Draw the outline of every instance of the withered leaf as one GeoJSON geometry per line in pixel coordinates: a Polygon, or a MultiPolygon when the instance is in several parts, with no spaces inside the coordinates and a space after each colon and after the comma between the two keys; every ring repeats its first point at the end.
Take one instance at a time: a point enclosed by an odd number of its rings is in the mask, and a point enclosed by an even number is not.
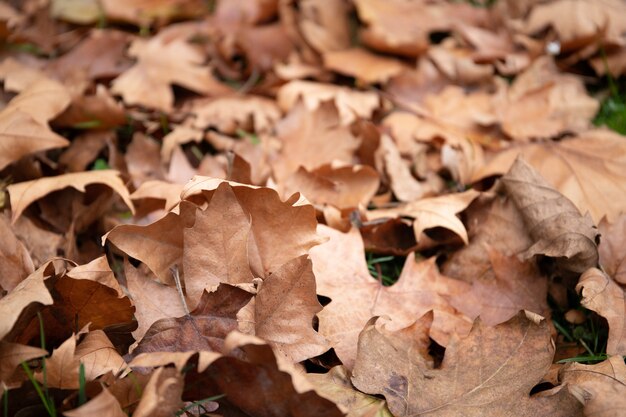
{"type": "Polygon", "coordinates": [[[103,388],[102,392],[83,405],[75,409],[63,412],[64,415],[68,417],[90,417],[95,415],[103,417],[123,417],[128,416],[123,411],[117,399],[105,388],[103,388]]]}
{"type": "Polygon", "coordinates": [[[48,355],[48,352],[44,349],[38,348],[30,346],[0,341],[0,394],[1,396],[7,384],[16,370],[22,362],[48,355]]]}
{"type": "Polygon", "coordinates": [[[599,247],[600,264],[605,272],[617,282],[621,284],[626,284],[626,214],[622,214],[614,223],[609,223],[604,217],[598,225],[598,230],[601,236],[599,247]]]}
{"type": "Polygon", "coordinates": [[[27,249],[13,232],[9,221],[6,216],[0,216],[0,235],[2,238],[0,241],[0,291],[10,291],[29,275],[34,271],[34,265],[27,249]]]}
{"type": "Polygon", "coordinates": [[[181,396],[183,392],[183,387],[184,383],[181,375],[176,369],[162,367],[155,370],[144,389],[138,405],[133,414],[133,417],[170,417],[181,408],[182,404],[181,396]]]}
{"type": "Polygon", "coordinates": [[[534,241],[533,245],[524,252],[524,256],[527,260],[535,255],[543,255],[555,258],[557,265],[567,271],[581,273],[588,269],[597,265],[599,256],[596,240],[599,234],[589,215],[582,216],[574,204],[559,192],[549,185],[545,179],[533,168],[522,159],[518,158],[509,171],[501,180],[506,192],[510,196],[521,213],[530,235],[534,241]]]}
{"type": "Polygon", "coordinates": [[[132,354],[136,355],[145,352],[155,352],[198,351],[204,350],[213,351],[221,351],[226,337],[230,332],[237,329],[237,313],[251,298],[252,294],[233,286],[226,284],[220,284],[214,292],[203,292],[197,307],[188,315],[176,318],[170,317],[161,319],[152,324],[132,354]]]}
{"type": "Polygon", "coordinates": [[[132,212],[135,209],[130,197],[128,190],[120,178],[118,172],[113,170],[102,170],[100,171],[91,171],[65,174],[53,177],[46,177],[35,180],[13,184],[7,187],[10,197],[12,212],[12,222],[14,222],[30,204],[44,196],[55,191],[61,190],[67,187],[72,187],[79,191],[84,192],[86,187],[92,184],[103,184],[114,190],[122,199],[132,212]]]}
{"type": "Polygon", "coordinates": [[[582,294],[581,304],[590,310],[594,311],[607,320],[609,327],[609,331],[606,350],[609,355],[626,355],[626,298],[624,294],[624,290],[612,279],[599,269],[595,268],[591,268],[582,274],[576,288],[577,291],[582,294]]]}
{"type": "Polygon", "coordinates": [[[384,395],[394,416],[503,416],[507,415],[524,416],[543,415],[546,403],[551,406],[550,415],[571,416],[576,415],[577,406],[573,398],[562,394],[563,390],[551,396],[537,398],[529,395],[534,385],[538,383],[551,366],[554,348],[550,340],[550,330],[545,320],[535,315],[528,317],[523,312],[508,321],[495,327],[488,327],[477,319],[468,337],[461,339],[455,336],[447,348],[440,368],[433,368],[419,352],[408,349],[396,349],[394,344],[401,335],[381,331],[373,324],[369,324],[359,336],[359,351],[352,379],[355,386],[365,393],[384,395]]]}

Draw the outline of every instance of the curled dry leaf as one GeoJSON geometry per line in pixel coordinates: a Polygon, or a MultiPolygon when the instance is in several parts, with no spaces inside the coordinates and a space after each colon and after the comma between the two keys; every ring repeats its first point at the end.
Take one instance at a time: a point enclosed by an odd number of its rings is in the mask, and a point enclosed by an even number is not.
{"type": "Polygon", "coordinates": [[[626,298],[624,294],[624,290],[612,279],[599,269],[595,268],[591,268],[582,274],[576,288],[577,291],[582,294],[581,304],[587,308],[595,312],[606,319],[609,327],[609,331],[606,350],[609,355],[626,355],[626,298]]]}
{"type": "Polygon", "coordinates": [[[353,384],[360,390],[366,393],[384,395],[391,411],[396,417],[411,416],[516,416],[557,415],[565,417],[579,415],[579,406],[561,387],[552,395],[529,396],[531,390],[547,372],[551,365],[554,352],[554,347],[550,339],[550,331],[545,319],[529,318],[522,312],[509,321],[494,327],[488,327],[477,319],[468,337],[461,339],[455,336],[447,347],[441,367],[434,368],[418,349],[397,348],[409,345],[413,339],[406,340],[407,335],[380,331],[375,324],[369,324],[359,336],[359,351],[352,379],[353,384]]]}
{"type": "Polygon", "coordinates": [[[331,298],[330,304],[326,305],[319,315],[319,332],[327,338],[346,368],[352,369],[356,355],[358,333],[372,316],[388,315],[394,321],[390,324],[395,330],[410,325],[418,317],[430,310],[434,310],[434,321],[429,335],[441,345],[446,346],[452,333],[466,334],[469,329],[469,321],[452,307],[444,297],[457,291],[465,291],[466,284],[440,275],[434,258],[425,261],[417,262],[412,254],[408,257],[398,281],[392,286],[386,287],[371,277],[366,264],[362,238],[358,230],[354,229],[347,233],[342,233],[321,225],[317,228],[321,234],[330,238],[328,242],[311,249],[310,253],[316,278],[318,294],[331,298]]]}
{"type": "Polygon", "coordinates": [[[584,405],[583,412],[585,416],[620,417],[626,409],[626,367],[622,356],[614,356],[600,363],[593,365],[586,365],[578,363],[569,363],[559,371],[559,378],[573,396],[584,405]]]}
{"type": "Polygon", "coordinates": [[[378,219],[387,218],[408,217],[413,219],[413,226],[415,237],[418,242],[424,230],[436,227],[442,227],[452,231],[462,239],[464,243],[468,244],[468,239],[467,232],[463,223],[456,215],[466,209],[470,203],[481,194],[474,190],[469,190],[464,192],[428,198],[424,198],[400,205],[397,208],[369,210],[367,214],[368,219],[378,219]]]}
{"type": "Polygon", "coordinates": [[[124,295],[123,291],[115,277],[114,273],[109,266],[106,256],[104,255],[86,264],[79,265],[67,272],[67,276],[74,279],[83,279],[98,282],[115,290],[120,297],[124,295]]]}
{"type": "MultiPolygon", "coordinates": [[[[370,118],[375,110],[379,108],[381,104],[379,96],[373,92],[364,92],[341,86],[299,80],[289,82],[280,88],[277,96],[278,104],[282,110],[286,112],[295,107],[298,101],[302,101],[306,109],[310,112],[314,111],[322,106],[324,102],[332,101],[339,113],[340,125],[348,125],[360,118],[370,118]]],[[[320,144],[324,141],[320,140],[320,144]]]]}
{"type": "MultiPolygon", "coordinates": [[[[17,368],[20,367],[20,363],[36,358],[45,356],[48,354],[47,350],[30,346],[2,341],[0,341],[0,395],[2,395],[7,386],[11,385],[11,381],[17,368]]],[[[25,376],[19,380],[27,379],[25,376]]]]}
{"type": "Polygon", "coordinates": [[[509,170],[517,156],[521,154],[528,163],[555,188],[575,204],[582,213],[589,212],[596,223],[604,216],[612,223],[626,207],[626,137],[605,129],[595,129],[580,134],[573,138],[560,141],[514,147],[499,153],[490,162],[475,173],[474,180],[505,173],[509,170]]]}
{"type": "Polygon", "coordinates": [[[598,230],[601,236],[599,247],[600,264],[603,270],[612,278],[617,282],[621,284],[626,284],[626,214],[621,214],[614,223],[609,223],[604,217],[598,225],[598,230]]]}
{"type": "Polygon", "coordinates": [[[6,216],[0,216],[0,235],[2,238],[0,241],[0,291],[10,291],[34,271],[34,265],[27,249],[13,232],[9,221],[6,216]]]}
{"type": "Polygon", "coordinates": [[[175,414],[182,406],[181,395],[182,397],[184,383],[181,374],[176,369],[162,367],[156,369],[152,374],[146,386],[143,388],[141,398],[133,414],[133,417],[169,417],[175,414]]]}
{"type": "Polygon", "coordinates": [[[120,178],[118,172],[113,170],[101,170],[66,174],[53,177],[46,177],[35,180],[13,184],[7,187],[10,197],[12,212],[12,222],[14,222],[31,203],[52,192],[61,190],[67,187],[71,187],[84,193],[87,186],[94,184],[102,184],[108,186],[119,195],[127,206],[134,212],[134,206],[130,198],[128,190],[120,178]]]}
{"type": "Polygon", "coordinates": [[[395,59],[383,57],[367,51],[361,48],[351,48],[342,50],[328,52],[323,55],[325,67],[336,72],[353,77],[360,81],[367,83],[385,83],[391,78],[401,73],[407,67],[400,61],[395,59]]]}
{"type": "Polygon", "coordinates": [[[528,259],[536,255],[543,255],[554,258],[558,266],[563,269],[575,273],[581,273],[588,269],[597,265],[599,258],[597,244],[598,232],[589,214],[582,216],[574,204],[553,187],[535,170],[522,159],[518,158],[509,171],[501,180],[504,188],[515,204],[523,218],[529,233],[533,240],[533,245],[524,252],[524,258],[528,259]]]}
{"type": "Polygon", "coordinates": [[[384,400],[365,394],[355,389],[351,384],[349,373],[345,367],[341,366],[335,366],[325,374],[315,373],[308,374],[307,378],[316,388],[320,394],[336,403],[347,413],[347,417],[393,417],[389,411],[384,400]]]}
{"type": "Polygon", "coordinates": [[[63,412],[64,415],[68,417],[91,417],[96,415],[103,417],[126,417],[127,415],[122,409],[117,399],[111,394],[107,388],[103,388],[101,393],[86,403],[77,408],[63,412]]]}

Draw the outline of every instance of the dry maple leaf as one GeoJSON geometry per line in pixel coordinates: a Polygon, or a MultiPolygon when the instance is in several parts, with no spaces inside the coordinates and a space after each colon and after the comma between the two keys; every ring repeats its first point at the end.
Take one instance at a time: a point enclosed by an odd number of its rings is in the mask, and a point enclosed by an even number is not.
{"type": "Polygon", "coordinates": [[[48,194],[69,187],[75,188],[77,191],[85,192],[86,187],[93,184],[103,184],[107,186],[117,193],[128,207],[134,212],[134,207],[129,194],[128,190],[120,178],[118,172],[113,170],[101,170],[97,171],[82,172],[66,174],[53,177],[46,177],[35,180],[13,184],[7,187],[10,197],[12,212],[12,222],[14,222],[30,204],[48,194]]]}
{"type": "Polygon", "coordinates": [[[199,93],[215,95],[225,94],[231,90],[213,78],[209,68],[201,65],[204,59],[201,53],[192,45],[181,39],[168,40],[153,36],[150,40],[136,39],[131,46],[128,53],[138,59],[136,64],[113,81],[112,92],[121,95],[126,103],[130,105],[139,105],[167,112],[172,110],[174,102],[174,96],[171,88],[171,84],[179,85],[199,93]]]}
{"type": "Polygon", "coordinates": [[[561,387],[556,388],[557,392],[552,395],[541,395],[529,396],[532,389],[546,373],[551,365],[555,348],[550,339],[550,330],[545,320],[535,315],[520,313],[509,321],[494,327],[488,327],[477,320],[468,336],[462,339],[455,337],[447,347],[441,367],[434,368],[418,349],[409,348],[415,340],[397,340],[407,336],[378,329],[375,324],[369,324],[359,336],[359,351],[352,379],[353,384],[361,391],[372,394],[384,395],[391,411],[396,417],[411,416],[518,416],[557,415],[564,417],[578,415],[579,404],[561,387]]]}
{"type": "Polygon", "coordinates": [[[297,105],[298,101],[302,101],[306,109],[310,112],[314,111],[322,106],[324,102],[332,101],[339,113],[340,125],[348,125],[360,118],[370,119],[375,110],[379,108],[381,104],[379,96],[373,92],[364,92],[332,84],[327,84],[298,80],[289,82],[280,88],[277,95],[278,104],[283,111],[288,111],[292,109],[297,105]]]}
{"type": "Polygon", "coordinates": [[[252,294],[233,286],[226,284],[220,284],[214,292],[204,292],[196,308],[189,313],[181,317],[167,317],[154,322],[147,331],[133,352],[135,356],[140,353],[149,352],[222,351],[224,340],[230,332],[238,328],[237,312],[250,301],[252,294]]]}
{"type": "Polygon", "coordinates": [[[601,266],[604,271],[617,282],[621,284],[626,284],[626,214],[622,214],[614,223],[609,223],[604,217],[598,225],[598,230],[601,236],[600,244],[598,245],[601,266]]]}
{"type": "Polygon", "coordinates": [[[609,331],[606,350],[609,355],[626,355],[626,298],[624,294],[624,290],[612,279],[599,269],[595,268],[591,268],[582,274],[576,287],[576,289],[582,296],[581,304],[606,319],[609,327],[609,331]]]}
{"type": "Polygon", "coordinates": [[[566,385],[571,394],[575,397],[584,405],[583,412],[585,416],[618,417],[622,416],[626,407],[626,367],[622,356],[614,356],[600,363],[593,365],[587,365],[576,363],[567,364],[559,372],[559,380],[566,385]]]}
{"type": "Polygon", "coordinates": [[[499,153],[490,162],[475,173],[474,180],[497,174],[502,174],[508,171],[519,154],[543,176],[547,181],[576,205],[581,212],[590,212],[595,223],[599,222],[604,215],[612,223],[626,207],[626,141],[624,137],[607,129],[595,129],[580,134],[573,138],[560,141],[514,147],[499,153]]]}
{"type": "Polygon", "coordinates": [[[452,231],[462,239],[464,243],[468,244],[468,238],[466,229],[462,222],[456,215],[467,208],[470,203],[481,194],[474,190],[469,190],[465,192],[421,199],[403,204],[395,208],[370,210],[366,213],[369,220],[387,218],[408,217],[413,219],[413,227],[416,240],[419,241],[424,230],[436,227],[442,227],[452,231]]]}
{"type": "Polygon", "coordinates": [[[536,255],[543,255],[555,258],[557,265],[567,271],[581,273],[588,269],[597,265],[599,256],[597,245],[598,231],[589,215],[582,216],[574,204],[558,191],[551,187],[543,177],[522,159],[518,158],[506,175],[501,178],[504,189],[516,205],[533,240],[533,245],[524,251],[523,258],[528,259],[536,255]]]}
{"type": "Polygon", "coordinates": [[[64,415],[68,417],[91,417],[95,415],[102,417],[126,417],[127,415],[122,409],[116,398],[111,394],[107,388],[103,388],[101,392],[96,396],[77,408],[63,412],[64,415]]]}
{"type": "Polygon", "coordinates": [[[408,257],[398,281],[390,287],[386,287],[371,277],[366,264],[363,243],[358,230],[354,229],[347,233],[342,233],[321,225],[317,228],[321,234],[330,238],[328,242],[311,249],[310,253],[316,278],[318,294],[331,298],[331,302],[318,314],[320,322],[319,329],[320,334],[327,338],[346,368],[351,369],[355,361],[358,334],[372,316],[387,315],[393,319],[392,326],[396,329],[407,326],[418,317],[430,310],[434,310],[434,322],[429,335],[440,344],[445,346],[453,333],[466,334],[469,328],[469,321],[448,304],[443,295],[465,290],[467,285],[439,274],[434,258],[425,261],[417,262],[412,254],[408,257]]]}
{"type": "Polygon", "coordinates": [[[385,401],[375,397],[362,393],[354,388],[351,383],[349,373],[345,367],[341,366],[335,366],[326,373],[322,374],[316,373],[311,373],[307,374],[307,379],[316,387],[317,391],[329,399],[335,402],[345,412],[347,417],[393,417],[387,408],[385,401]]]}

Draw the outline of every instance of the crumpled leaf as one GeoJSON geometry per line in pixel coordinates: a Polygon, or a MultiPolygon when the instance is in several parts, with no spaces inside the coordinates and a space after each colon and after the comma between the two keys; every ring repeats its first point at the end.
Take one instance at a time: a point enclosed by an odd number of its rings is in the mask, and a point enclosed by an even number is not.
{"type": "Polygon", "coordinates": [[[317,391],[333,401],[347,411],[347,417],[393,417],[387,408],[384,400],[362,393],[355,389],[352,385],[349,374],[345,367],[341,366],[335,366],[331,370],[324,374],[316,373],[307,374],[307,379],[316,387],[317,391]]]}
{"type": "Polygon", "coordinates": [[[277,270],[264,279],[255,298],[255,317],[254,321],[255,335],[267,341],[274,349],[287,357],[294,363],[322,354],[329,348],[325,339],[313,329],[312,324],[316,314],[321,311],[322,307],[317,299],[312,264],[305,254],[286,263],[277,270]]]}
{"type": "Polygon", "coordinates": [[[582,274],[576,287],[576,291],[582,295],[581,304],[590,310],[594,311],[607,320],[609,328],[609,331],[606,350],[609,355],[626,355],[626,298],[624,294],[624,290],[612,279],[599,269],[595,268],[591,268],[582,274]]]}
{"type": "Polygon", "coordinates": [[[309,112],[313,112],[322,106],[324,102],[331,101],[333,102],[339,114],[340,124],[345,126],[350,124],[360,118],[370,118],[375,110],[380,107],[380,98],[376,93],[370,92],[364,92],[341,86],[297,80],[289,82],[280,88],[277,96],[278,104],[283,111],[287,111],[295,107],[300,99],[309,112]]]}
{"type": "Polygon", "coordinates": [[[603,218],[598,225],[598,230],[601,236],[599,247],[600,264],[605,272],[618,283],[622,284],[626,284],[626,214],[619,216],[614,223],[609,223],[606,218],[603,218]]]}
{"type": "Polygon", "coordinates": [[[119,195],[130,210],[134,212],[134,206],[130,198],[128,190],[120,178],[118,172],[113,170],[99,170],[65,174],[57,176],[45,177],[36,180],[28,181],[10,185],[7,187],[10,197],[12,212],[12,222],[14,223],[26,208],[35,201],[52,192],[60,190],[67,187],[71,187],[84,193],[87,186],[94,184],[103,184],[109,187],[119,195]]]}
{"type": "Polygon", "coordinates": [[[90,417],[96,415],[103,417],[124,417],[128,415],[123,412],[118,400],[105,388],[103,388],[102,392],[86,403],[75,409],[63,412],[64,415],[68,417],[90,417]]]}
{"type": "Polygon", "coordinates": [[[607,129],[593,129],[572,138],[556,142],[551,142],[514,147],[501,152],[485,166],[475,173],[474,180],[497,174],[504,174],[509,170],[516,158],[520,154],[554,187],[574,203],[582,213],[589,211],[596,224],[604,215],[612,223],[626,207],[626,142],[625,137],[607,129]]]}
{"type": "Polygon", "coordinates": [[[2,238],[0,241],[0,291],[10,291],[34,271],[34,265],[27,249],[13,232],[9,221],[6,216],[0,216],[0,235],[2,238]]]}
{"type": "Polygon", "coordinates": [[[465,192],[421,199],[403,204],[395,208],[370,210],[366,213],[369,220],[386,218],[407,217],[413,218],[413,227],[416,240],[419,241],[424,230],[436,227],[442,227],[451,230],[462,239],[464,243],[468,244],[468,238],[466,228],[456,214],[466,209],[471,202],[481,194],[471,189],[465,192]]]}
{"type": "Polygon", "coordinates": [[[555,258],[557,265],[567,271],[575,273],[581,273],[588,269],[597,265],[599,257],[597,245],[598,231],[589,215],[582,216],[574,204],[558,191],[551,187],[547,181],[535,170],[522,159],[518,158],[506,175],[501,178],[501,182],[508,195],[512,198],[523,218],[529,233],[533,240],[533,245],[524,252],[524,258],[528,259],[536,255],[543,255],[555,258]]]}
{"type": "Polygon", "coordinates": [[[377,329],[376,325],[371,323],[364,329],[359,338],[359,351],[352,379],[353,384],[361,391],[372,394],[385,395],[391,412],[396,416],[498,416],[513,415],[518,416],[549,415],[572,416],[577,415],[578,406],[562,387],[550,395],[528,396],[531,390],[550,369],[555,348],[550,339],[550,330],[544,318],[522,312],[507,322],[494,327],[487,327],[480,320],[476,321],[469,335],[461,340],[455,336],[447,347],[441,367],[434,368],[418,350],[394,348],[403,341],[397,340],[401,335],[377,329]]]}
{"type": "Polygon", "coordinates": [[[613,356],[603,362],[593,365],[588,365],[577,363],[569,363],[559,371],[559,380],[566,385],[570,393],[584,405],[583,411],[585,416],[620,417],[626,408],[626,367],[622,356],[613,356]]]}
{"type": "Polygon", "coordinates": [[[318,314],[320,322],[319,333],[327,338],[346,368],[352,369],[356,357],[357,339],[359,333],[370,318],[374,316],[387,315],[393,319],[391,326],[396,329],[408,326],[418,317],[430,310],[434,310],[434,321],[429,335],[441,345],[446,346],[451,335],[455,333],[466,334],[469,329],[469,321],[449,304],[444,295],[466,290],[466,284],[440,275],[434,258],[418,262],[413,255],[408,256],[400,277],[394,285],[386,287],[371,277],[366,264],[363,243],[358,230],[353,229],[347,233],[342,233],[321,224],[318,228],[319,233],[330,238],[328,242],[311,249],[310,253],[317,283],[318,294],[331,298],[331,302],[318,314]]]}

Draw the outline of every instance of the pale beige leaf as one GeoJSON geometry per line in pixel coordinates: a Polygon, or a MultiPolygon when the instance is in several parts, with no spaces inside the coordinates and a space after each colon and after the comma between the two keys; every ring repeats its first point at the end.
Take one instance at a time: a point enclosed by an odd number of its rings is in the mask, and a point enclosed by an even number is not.
{"type": "Polygon", "coordinates": [[[126,417],[127,415],[122,409],[116,398],[105,388],[103,388],[102,392],[83,405],[75,409],[63,412],[63,415],[67,417],[91,417],[95,416],[104,417],[126,417]]]}
{"type": "Polygon", "coordinates": [[[366,83],[385,83],[392,77],[397,75],[406,68],[404,64],[398,60],[374,54],[362,48],[352,48],[342,50],[326,52],[323,56],[325,67],[329,69],[345,75],[351,76],[366,83]]]}
{"type": "Polygon", "coordinates": [[[621,214],[614,223],[609,223],[604,217],[598,225],[598,230],[601,236],[599,247],[600,264],[603,270],[612,278],[617,282],[621,284],[626,284],[626,214],[621,214]]]}
{"type": "Polygon", "coordinates": [[[6,216],[0,216],[0,236],[3,236],[0,240],[0,287],[6,291],[10,291],[24,279],[34,271],[34,265],[27,249],[14,233],[11,227],[10,222],[6,216]]]}
{"type": "Polygon", "coordinates": [[[109,266],[106,256],[106,254],[86,264],[77,266],[69,271],[66,275],[71,278],[78,279],[85,279],[98,282],[116,290],[120,297],[124,295],[123,291],[116,279],[113,272],[109,266]]]}
{"type": "Polygon", "coordinates": [[[10,197],[12,212],[12,222],[14,222],[29,205],[44,196],[55,191],[61,190],[67,187],[71,187],[84,193],[87,186],[93,184],[103,184],[114,190],[122,199],[127,206],[134,212],[134,207],[129,194],[128,190],[120,178],[118,172],[113,170],[101,170],[99,171],[92,171],[66,174],[57,176],[47,177],[35,180],[13,184],[7,187],[10,197]]]}

